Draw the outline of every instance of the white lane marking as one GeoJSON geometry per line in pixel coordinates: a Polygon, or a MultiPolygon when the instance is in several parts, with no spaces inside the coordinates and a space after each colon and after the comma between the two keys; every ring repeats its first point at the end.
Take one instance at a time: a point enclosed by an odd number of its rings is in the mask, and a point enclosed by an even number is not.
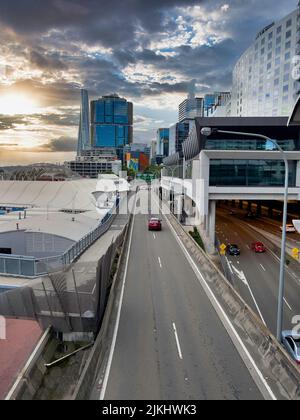
{"type": "Polygon", "coordinates": [[[154,241],[156,238],[156,236],[154,232],[153,235],[154,241]]]}
{"type": "Polygon", "coordinates": [[[251,288],[247,279],[243,271],[239,271],[232,263],[232,267],[234,271],[237,276],[247,287],[255,305],[261,319],[265,326],[267,326],[261,311],[255,298],[251,288]]]}
{"type": "Polygon", "coordinates": [[[173,323],[173,327],[176,341],[178,352],[179,357],[182,361],[183,359],[183,358],[180,344],[177,331],[176,325],[177,324],[173,323]]]}
{"type": "Polygon", "coordinates": [[[133,231],[135,219],[135,213],[134,211],[130,235],[129,244],[125,268],[121,293],[116,322],[114,330],[113,338],[111,346],[110,351],[109,357],[107,365],[103,382],[102,389],[100,395],[100,399],[102,402],[105,398],[111,368],[116,344],[120,321],[122,306],[124,297],[125,287],[128,269],[129,264],[129,260],[131,252],[132,239],[133,235],[133,231]]]}
{"type": "Polygon", "coordinates": [[[229,261],[227,257],[226,260],[228,264],[231,274],[233,274],[233,272],[230,261],[229,261]]]}
{"type": "Polygon", "coordinates": [[[161,259],[162,258],[158,257],[158,261],[160,266],[160,268],[162,268],[162,264],[161,259]]]}
{"type": "Polygon", "coordinates": [[[284,301],[287,306],[288,307],[291,312],[292,310],[292,308],[291,307],[285,297],[284,300],[284,301]]]}
{"type": "Polygon", "coordinates": [[[265,267],[261,264],[260,265],[264,272],[265,271],[266,273],[266,271],[265,267]]]}
{"type": "Polygon", "coordinates": [[[265,399],[270,399],[276,401],[277,399],[271,388],[249,352],[243,342],[229,318],[214,294],[212,290],[192,258],[184,245],[178,236],[175,230],[167,218],[164,216],[167,223],[173,233],[174,236],[190,264],[200,284],[204,290],[212,304],[238,352],[242,358],[250,373],[265,399]]]}
{"type": "Polygon", "coordinates": [[[238,260],[237,262],[238,266],[240,263],[238,260]]]}

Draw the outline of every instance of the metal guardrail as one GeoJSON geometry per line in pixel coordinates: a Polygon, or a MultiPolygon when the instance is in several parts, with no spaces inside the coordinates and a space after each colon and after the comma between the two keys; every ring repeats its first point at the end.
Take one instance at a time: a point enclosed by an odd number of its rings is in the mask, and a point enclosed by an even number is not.
{"type": "Polygon", "coordinates": [[[0,254],[0,274],[5,275],[19,277],[34,278],[47,275],[48,274],[62,270],[69,265],[85,251],[108,230],[115,215],[115,211],[119,206],[119,201],[118,199],[115,205],[105,216],[97,227],[74,244],[66,251],[62,255],[50,257],[40,258],[24,256],[0,254]]]}

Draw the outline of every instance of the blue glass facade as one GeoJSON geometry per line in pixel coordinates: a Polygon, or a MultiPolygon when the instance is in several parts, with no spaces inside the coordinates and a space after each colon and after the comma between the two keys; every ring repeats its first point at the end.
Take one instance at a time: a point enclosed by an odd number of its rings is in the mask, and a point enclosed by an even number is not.
{"type": "Polygon", "coordinates": [[[165,157],[169,155],[169,144],[170,130],[167,128],[159,128],[157,134],[157,155],[161,156],[165,156],[165,157]]]}
{"type": "Polygon", "coordinates": [[[104,97],[98,100],[91,102],[91,116],[92,146],[96,148],[115,148],[119,156],[124,156],[122,151],[125,145],[132,143],[133,105],[125,99],[113,95],[113,96],[104,97]]]}
{"type": "MultiPolygon", "coordinates": [[[[275,147],[273,143],[262,139],[212,139],[208,138],[205,144],[205,149],[208,150],[251,150],[266,151],[275,150],[275,147]]],[[[296,141],[293,139],[289,139],[285,140],[276,140],[281,147],[286,151],[292,151],[296,150],[296,141]]]]}
{"type": "MultiPolygon", "coordinates": [[[[210,161],[210,186],[250,186],[266,187],[271,186],[278,187],[284,185],[285,171],[284,162],[272,160],[228,160],[216,159],[210,161]]],[[[290,187],[295,187],[296,183],[296,162],[291,161],[289,164],[289,183],[290,187]]]]}

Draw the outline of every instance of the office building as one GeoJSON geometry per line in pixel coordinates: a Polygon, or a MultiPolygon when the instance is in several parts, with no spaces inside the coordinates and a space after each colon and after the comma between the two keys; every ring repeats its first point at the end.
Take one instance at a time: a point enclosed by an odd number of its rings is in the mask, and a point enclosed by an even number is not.
{"type": "Polygon", "coordinates": [[[90,112],[88,91],[83,89],[81,91],[81,100],[80,119],[79,124],[78,141],[78,145],[77,154],[80,156],[82,152],[91,148],[90,135],[90,120],[89,116],[90,112]]]}
{"type": "Polygon", "coordinates": [[[223,116],[228,116],[228,111],[225,111],[224,108],[231,98],[231,93],[229,92],[213,92],[215,93],[210,93],[205,95],[204,97],[203,114],[200,116],[208,117],[213,116],[217,109],[222,108],[222,111],[227,113],[223,116]]]}
{"type": "Polygon", "coordinates": [[[296,99],[299,93],[299,77],[295,72],[297,63],[294,58],[299,52],[299,47],[300,33],[298,30],[299,21],[298,19],[299,13],[298,9],[279,21],[270,24],[258,33],[254,42],[241,57],[234,68],[233,79],[231,113],[232,116],[287,116],[291,113],[296,99]]]}
{"type": "Polygon", "coordinates": [[[203,98],[197,98],[191,95],[179,105],[179,123],[182,122],[187,119],[192,119],[194,118],[203,116],[204,108],[204,103],[203,98]]]}
{"type": "Polygon", "coordinates": [[[80,156],[77,156],[75,160],[67,162],[65,162],[65,166],[70,170],[75,173],[83,177],[87,178],[91,178],[98,179],[99,174],[108,173],[113,173],[118,175],[122,168],[122,161],[118,159],[118,157],[115,150],[107,149],[93,149],[82,152],[80,156]]]}
{"type": "Polygon", "coordinates": [[[133,104],[115,94],[114,95],[104,96],[97,100],[91,102],[91,141],[93,149],[106,148],[115,149],[119,158],[122,159],[124,146],[132,143],[133,129],[133,104]]]}
{"type": "Polygon", "coordinates": [[[175,124],[169,128],[169,156],[175,153],[180,153],[182,150],[182,145],[184,141],[188,138],[189,134],[190,131],[194,124],[194,120],[186,120],[186,121],[179,123],[175,124]]]}
{"type": "Polygon", "coordinates": [[[127,168],[132,169],[137,172],[139,171],[142,172],[150,166],[151,160],[151,148],[149,145],[145,144],[134,143],[130,145],[124,147],[124,157],[123,161],[126,162],[127,168]]]}
{"type": "Polygon", "coordinates": [[[156,155],[159,156],[163,156],[165,157],[169,155],[169,140],[170,132],[169,128],[159,128],[157,131],[156,151],[156,155]]]}

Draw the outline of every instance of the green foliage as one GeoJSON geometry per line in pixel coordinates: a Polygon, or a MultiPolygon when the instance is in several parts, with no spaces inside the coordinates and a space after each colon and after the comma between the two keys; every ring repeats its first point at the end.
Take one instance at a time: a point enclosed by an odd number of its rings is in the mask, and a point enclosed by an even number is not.
{"type": "Polygon", "coordinates": [[[205,251],[205,247],[203,241],[199,232],[197,228],[198,227],[194,227],[194,230],[189,232],[189,233],[191,236],[198,244],[203,250],[204,251],[205,251]]]}

